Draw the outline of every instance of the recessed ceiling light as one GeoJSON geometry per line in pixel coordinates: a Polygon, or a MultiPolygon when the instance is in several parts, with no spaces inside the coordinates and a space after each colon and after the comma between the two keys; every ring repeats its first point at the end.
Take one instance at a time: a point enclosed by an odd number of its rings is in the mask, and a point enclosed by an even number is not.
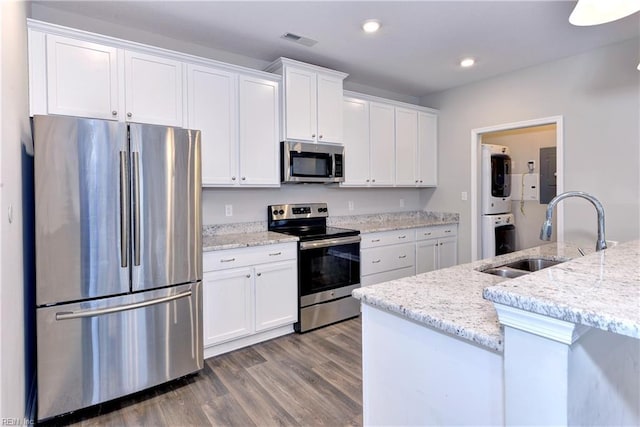
{"type": "Polygon", "coordinates": [[[472,58],[466,58],[460,61],[460,66],[463,67],[470,67],[474,65],[475,64],[475,60],[472,58]]]}
{"type": "Polygon", "coordinates": [[[377,31],[378,31],[381,26],[380,22],[376,20],[367,20],[362,24],[362,28],[365,32],[369,33],[373,33],[377,31]]]}

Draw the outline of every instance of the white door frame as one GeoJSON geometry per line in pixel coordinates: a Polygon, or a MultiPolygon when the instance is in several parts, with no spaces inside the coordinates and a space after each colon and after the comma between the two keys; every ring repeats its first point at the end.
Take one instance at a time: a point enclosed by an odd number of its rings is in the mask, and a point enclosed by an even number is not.
{"type": "MultiPolygon", "coordinates": [[[[563,116],[552,116],[543,118],[497,125],[481,128],[471,129],[471,184],[470,188],[471,196],[471,261],[478,260],[479,248],[479,237],[480,233],[479,226],[480,222],[479,189],[480,184],[479,169],[480,149],[481,139],[482,135],[487,133],[532,127],[553,124],[556,126],[557,174],[557,194],[564,192],[564,169],[563,116]]],[[[557,238],[558,242],[564,242],[564,218],[562,205],[557,205],[557,238]]]]}

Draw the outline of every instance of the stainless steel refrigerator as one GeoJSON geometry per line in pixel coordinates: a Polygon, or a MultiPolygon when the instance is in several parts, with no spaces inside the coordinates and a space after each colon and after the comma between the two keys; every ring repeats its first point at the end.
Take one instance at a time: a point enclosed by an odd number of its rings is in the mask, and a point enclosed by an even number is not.
{"type": "Polygon", "coordinates": [[[201,172],[199,131],[139,124],[58,116],[37,116],[33,118],[35,153],[36,255],[36,299],[38,420],[45,419],[119,397],[195,372],[203,367],[202,320],[201,172]]]}

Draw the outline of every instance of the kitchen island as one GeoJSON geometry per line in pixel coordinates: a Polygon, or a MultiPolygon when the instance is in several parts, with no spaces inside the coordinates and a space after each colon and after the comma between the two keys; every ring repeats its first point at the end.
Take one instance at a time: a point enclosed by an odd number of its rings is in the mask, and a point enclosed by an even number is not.
{"type": "Polygon", "coordinates": [[[502,256],[358,289],[353,295],[363,302],[363,398],[365,424],[482,424],[486,425],[539,424],[636,424],[640,418],[639,366],[640,358],[640,242],[629,242],[604,251],[580,257],[577,247],[569,244],[551,244],[502,256]],[[532,257],[567,261],[513,280],[480,271],[512,261],[532,257]]]}

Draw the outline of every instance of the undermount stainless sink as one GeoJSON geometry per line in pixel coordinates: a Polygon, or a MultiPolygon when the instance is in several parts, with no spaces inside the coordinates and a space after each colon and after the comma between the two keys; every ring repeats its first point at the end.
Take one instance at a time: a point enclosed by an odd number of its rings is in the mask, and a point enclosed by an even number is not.
{"type": "Polygon", "coordinates": [[[526,274],[556,265],[565,261],[538,258],[528,258],[523,260],[514,261],[501,265],[482,270],[482,272],[508,278],[514,278],[522,276],[526,274]]]}

